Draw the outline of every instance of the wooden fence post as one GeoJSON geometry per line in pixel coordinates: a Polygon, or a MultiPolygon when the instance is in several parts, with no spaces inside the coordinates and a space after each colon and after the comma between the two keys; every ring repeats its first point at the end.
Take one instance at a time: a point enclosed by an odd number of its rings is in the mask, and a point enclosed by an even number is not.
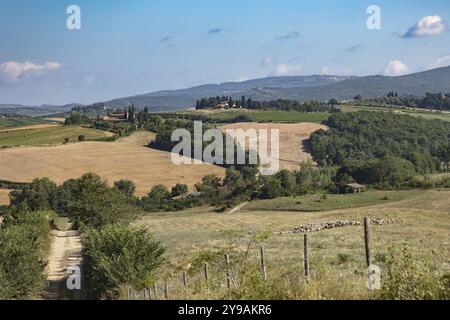
{"type": "Polygon", "coordinates": [[[365,252],[367,267],[370,267],[371,263],[370,241],[370,219],[367,217],[365,217],[364,220],[364,226],[365,246],[365,252]]]}
{"type": "Polygon", "coordinates": [[[169,299],[169,287],[167,282],[166,280],[164,287],[164,292],[166,301],[167,300],[169,299]]]}
{"type": "Polygon", "coordinates": [[[158,300],[158,290],[156,282],[153,286],[154,296],[154,300],[158,300]]]}
{"type": "Polygon", "coordinates": [[[208,267],[208,263],[205,263],[204,266],[204,275],[206,284],[208,287],[209,274],[208,267]]]}
{"type": "Polygon", "coordinates": [[[127,300],[131,300],[131,288],[129,287],[127,287],[127,300]]]}
{"type": "Polygon", "coordinates": [[[229,291],[231,288],[231,283],[230,268],[230,264],[229,255],[227,254],[225,254],[226,269],[226,273],[227,287],[229,291]]]}
{"type": "Polygon", "coordinates": [[[310,279],[310,272],[309,253],[309,249],[308,236],[306,233],[304,236],[304,266],[305,278],[308,283],[309,283],[310,279]]]}
{"type": "Polygon", "coordinates": [[[263,246],[262,245],[260,249],[261,263],[261,268],[264,281],[267,281],[267,274],[265,262],[265,250],[263,246]]]}
{"type": "Polygon", "coordinates": [[[187,272],[185,271],[183,271],[183,284],[186,291],[187,289],[187,272]]]}

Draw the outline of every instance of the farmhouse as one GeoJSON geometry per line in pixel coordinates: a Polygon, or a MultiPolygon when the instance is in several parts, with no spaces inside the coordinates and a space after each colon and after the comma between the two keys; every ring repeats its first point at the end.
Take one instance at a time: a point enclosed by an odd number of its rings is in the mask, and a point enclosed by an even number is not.
{"type": "Polygon", "coordinates": [[[109,113],[108,111],[108,115],[104,117],[103,118],[104,121],[113,122],[124,122],[128,120],[128,113],[126,112],[115,112],[109,113]]]}
{"type": "Polygon", "coordinates": [[[360,193],[365,191],[365,186],[357,183],[350,183],[345,186],[345,189],[346,193],[360,193]]]}

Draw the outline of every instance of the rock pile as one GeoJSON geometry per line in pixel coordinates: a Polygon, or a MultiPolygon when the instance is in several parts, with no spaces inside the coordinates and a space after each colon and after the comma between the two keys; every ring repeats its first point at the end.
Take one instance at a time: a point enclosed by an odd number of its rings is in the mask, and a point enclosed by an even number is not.
{"type": "MultiPolygon", "coordinates": [[[[336,221],[332,221],[328,222],[307,224],[299,226],[290,231],[286,232],[276,232],[275,235],[287,234],[300,233],[308,233],[321,231],[326,229],[330,229],[342,227],[353,226],[358,226],[362,225],[362,221],[350,220],[338,220],[336,221]]],[[[370,219],[370,223],[375,225],[382,226],[388,224],[394,224],[397,222],[393,219],[370,219]]]]}

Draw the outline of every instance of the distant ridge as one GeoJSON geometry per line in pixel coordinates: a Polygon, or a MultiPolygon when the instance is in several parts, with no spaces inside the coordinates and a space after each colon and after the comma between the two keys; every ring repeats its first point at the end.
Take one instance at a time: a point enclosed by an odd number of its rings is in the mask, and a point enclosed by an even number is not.
{"type": "Polygon", "coordinates": [[[225,95],[238,99],[243,95],[256,100],[292,99],[302,101],[313,100],[326,101],[332,98],[340,100],[349,100],[358,95],[365,97],[377,97],[386,95],[390,91],[397,91],[400,95],[415,96],[421,96],[428,92],[436,92],[450,93],[450,66],[417,73],[395,77],[391,77],[378,75],[361,77],[347,76],[327,76],[322,75],[283,77],[271,77],[240,82],[230,82],[219,84],[208,84],[185,89],[160,91],[151,93],[116,99],[104,103],[112,107],[117,107],[134,104],[138,108],[149,106],[152,111],[165,111],[192,107],[197,99],[210,96],[225,95]]]}

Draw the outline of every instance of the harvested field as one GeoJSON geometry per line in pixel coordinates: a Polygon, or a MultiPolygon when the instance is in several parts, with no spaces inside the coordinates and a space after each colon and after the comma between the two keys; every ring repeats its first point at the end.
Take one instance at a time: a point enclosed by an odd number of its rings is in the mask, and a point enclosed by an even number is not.
{"type": "Polygon", "coordinates": [[[40,177],[48,177],[57,183],[61,183],[71,178],[77,178],[88,172],[96,173],[111,184],[115,181],[122,179],[128,179],[134,181],[137,186],[137,194],[141,196],[149,192],[152,186],[159,184],[170,186],[180,183],[185,183],[191,188],[206,175],[211,174],[224,175],[224,169],[219,167],[207,164],[195,165],[185,165],[183,169],[184,179],[182,175],[182,168],[172,163],[170,153],[143,147],[155,136],[148,132],[140,132],[116,142],[87,142],[51,147],[35,147],[0,150],[0,178],[8,181],[27,182],[40,177]]]}
{"type": "MultiPolygon", "coordinates": [[[[304,161],[312,159],[310,153],[306,149],[304,144],[309,138],[312,133],[320,129],[327,129],[327,127],[323,125],[315,123],[282,124],[279,123],[237,123],[220,127],[220,129],[224,131],[227,129],[241,129],[245,130],[252,129],[268,129],[266,130],[276,129],[280,129],[280,168],[283,169],[293,170],[298,169],[300,163],[304,161]]],[[[270,147],[270,130],[268,133],[268,144],[270,147]]]]}
{"type": "Polygon", "coordinates": [[[10,132],[17,131],[30,130],[45,129],[50,128],[57,127],[61,126],[61,124],[49,123],[46,123],[42,124],[37,124],[25,126],[9,128],[5,129],[1,129],[0,132],[10,132]]]}
{"type": "Polygon", "coordinates": [[[11,191],[12,190],[0,189],[0,205],[9,205],[9,194],[11,191]]]}

